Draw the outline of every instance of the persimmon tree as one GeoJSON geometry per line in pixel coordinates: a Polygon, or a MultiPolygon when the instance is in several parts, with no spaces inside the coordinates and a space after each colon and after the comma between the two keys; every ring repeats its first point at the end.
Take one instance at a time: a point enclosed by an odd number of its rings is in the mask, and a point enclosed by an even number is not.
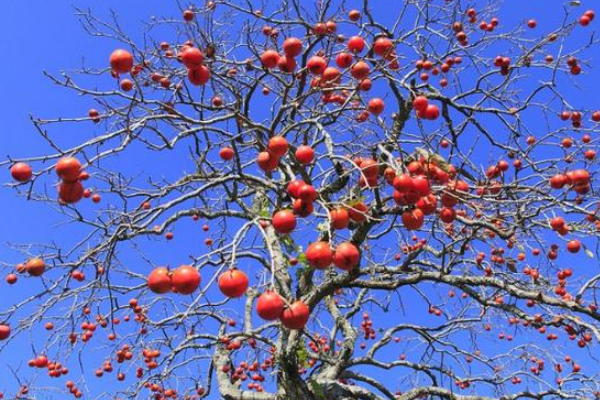
{"type": "Polygon", "coordinates": [[[7,396],[30,399],[52,386],[75,397],[256,400],[301,399],[587,399],[599,396],[597,349],[600,338],[598,239],[597,149],[600,113],[577,99],[578,75],[589,70],[597,42],[593,34],[594,13],[575,2],[556,7],[562,23],[542,27],[533,19],[502,21],[499,4],[482,5],[460,0],[420,0],[385,2],[221,0],[164,10],[172,16],[150,18],[143,42],[131,40],[117,18],[105,21],[88,11],[77,12],[86,31],[115,43],[104,65],[89,65],[66,74],[47,74],[52,83],[76,93],[90,113],[69,110],[60,118],[32,118],[33,126],[51,150],[43,154],[13,155],[1,164],[11,171],[15,191],[26,201],[47,203],[79,232],[75,244],[59,237],[51,244],[12,244],[22,255],[22,264],[3,264],[11,305],[0,312],[0,344],[4,350],[23,337],[31,338],[21,353],[24,359],[9,361],[21,388],[7,396]],[[80,133],[76,144],[59,134],[73,124],[80,133]],[[17,289],[26,285],[35,295],[21,295],[17,289]]]}

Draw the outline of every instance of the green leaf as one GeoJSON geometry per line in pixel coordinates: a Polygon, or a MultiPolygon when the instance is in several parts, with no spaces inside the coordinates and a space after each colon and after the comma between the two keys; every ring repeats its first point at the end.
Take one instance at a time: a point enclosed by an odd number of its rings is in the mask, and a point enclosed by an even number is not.
{"type": "Polygon", "coordinates": [[[287,252],[290,253],[294,252],[296,248],[295,243],[290,235],[282,235],[281,237],[281,241],[287,252]]]}
{"type": "Polygon", "coordinates": [[[308,266],[308,262],[305,253],[300,253],[298,257],[299,262],[303,265],[306,266],[308,266]]]}
{"type": "Polygon", "coordinates": [[[355,206],[357,204],[364,202],[365,198],[364,196],[359,196],[347,202],[347,204],[351,207],[355,206]]]}
{"type": "Polygon", "coordinates": [[[326,397],[323,389],[319,383],[313,380],[312,379],[309,383],[309,385],[314,393],[316,394],[318,398],[325,400],[326,400],[326,397]]]}
{"type": "Polygon", "coordinates": [[[449,172],[449,163],[441,156],[437,154],[434,154],[431,158],[435,165],[436,165],[440,168],[445,172],[449,172]]]}
{"type": "Polygon", "coordinates": [[[299,364],[306,368],[308,367],[308,362],[309,354],[305,347],[303,342],[300,342],[298,349],[296,351],[296,355],[298,359],[299,364]]]}
{"type": "Polygon", "coordinates": [[[298,280],[302,277],[302,275],[309,271],[310,271],[311,267],[308,263],[305,253],[301,252],[302,250],[301,248],[299,249],[300,253],[297,258],[300,266],[296,269],[295,273],[298,280]]]}
{"type": "Polygon", "coordinates": [[[449,171],[449,164],[444,157],[440,155],[435,153],[431,153],[423,148],[417,148],[415,152],[415,159],[419,159],[421,157],[428,161],[428,162],[432,162],[444,171],[447,172],[449,171]]]}
{"type": "Polygon", "coordinates": [[[269,203],[267,198],[263,195],[259,193],[254,198],[251,205],[251,210],[254,214],[264,218],[268,218],[272,216],[269,209],[269,203]]]}

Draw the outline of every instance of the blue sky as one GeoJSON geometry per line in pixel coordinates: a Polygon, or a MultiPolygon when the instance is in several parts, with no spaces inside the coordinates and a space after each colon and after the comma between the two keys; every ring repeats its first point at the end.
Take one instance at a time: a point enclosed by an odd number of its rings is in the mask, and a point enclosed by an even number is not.
{"type": "MultiPolygon", "coordinates": [[[[1,93],[4,100],[0,108],[0,158],[41,155],[50,150],[40,138],[29,119],[30,114],[42,117],[71,116],[84,116],[94,105],[90,99],[77,96],[54,85],[43,75],[42,70],[58,75],[62,69],[78,68],[84,60],[85,65],[103,67],[107,65],[108,55],[118,45],[108,39],[91,37],[85,33],[76,19],[74,7],[89,8],[105,17],[111,8],[119,15],[124,30],[134,38],[140,39],[141,23],[153,15],[180,16],[175,1],[151,0],[56,1],[32,0],[27,2],[17,1],[5,2],[0,18],[0,50],[3,60],[0,64],[0,75],[3,79],[1,93]]],[[[26,201],[9,188],[0,186],[0,242],[23,243],[62,242],[73,243],[84,232],[78,228],[62,224],[64,217],[46,205],[26,201]]],[[[561,0],[518,2],[508,0],[499,13],[501,24],[517,24],[534,17],[538,22],[537,32],[547,30],[562,18],[561,0]]],[[[577,82],[582,90],[568,84],[562,87],[574,107],[600,108],[600,101],[597,96],[600,73],[593,69],[596,60],[592,60],[591,67],[585,68],[586,74],[578,77],[577,82]]],[[[193,223],[183,223],[175,232],[178,243],[155,248],[150,252],[158,258],[157,263],[180,263],[186,260],[169,260],[169,256],[197,242],[199,246],[206,236],[193,223]]],[[[26,285],[29,281],[24,280],[13,288],[0,281],[0,309],[5,309],[18,297],[30,292],[26,285]]],[[[30,344],[25,340],[13,343],[0,354],[0,370],[6,362],[29,357],[24,350],[30,344]]],[[[87,136],[84,125],[55,129],[54,134],[66,143],[76,142],[87,136]]],[[[388,0],[372,0],[371,5],[384,24],[389,17],[386,11],[388,0]]],[[[0,252],[0,261],[10,264],[21,261],[19,254],[4,247],[0,252]]],[[[164,170],[164,164],[154,160],[153,165],[146,165],[147,170],[168,175],[178,170],[164,170]]],[[[583,351],[573,350],[580,363],[591,367],[596,364],[583,351]]],[[[408,309],[405,318],[423,321],[427,319],[419,311],[408,309]]],[[[584,257],[577,257],[578,267],[596,267],[596,263],[584,257]]],[[[572,41],[587,40],[590,31],[576,30],[572,41]]],[[[1,379],[0,391],[14,389],[15,381],[1,379]]],[[[88,385],[93,394],[101,389],[96,382],[88,385]]],[[[600,54],[596,48],[586,56],[597,59],[600,54]]],[[[3,183],[10,180],[7,168],[2,171],[3,183]]],[[[594,5],[593,1],[583,1],[582,11],[594,5]]],[[[490,343],[489,346],[513,346],[506,343],[490,343]]],[[[394,388],[395,381],[390,378],[389,385],[394,388]]],[[[136,164],[135,160],[128,160],[127,165],[136,164]]],[[[539,129],[544,130],[544,125],[540,120],[539,129]]],[[[481,163],[485,162],[487,155],[482,155],[481,163]]],[[[48,398],[59,398],[48,393],[48,398]]],[[[32,372],[25,368],[26,375],[32,372]]],[[[81,207],[91,208],[89,204],[81,207]]]]}

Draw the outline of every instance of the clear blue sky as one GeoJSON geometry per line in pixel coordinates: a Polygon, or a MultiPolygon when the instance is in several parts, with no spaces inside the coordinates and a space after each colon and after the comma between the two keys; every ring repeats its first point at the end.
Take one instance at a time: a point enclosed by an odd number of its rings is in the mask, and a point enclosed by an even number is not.
{"type": "MultiPolygon", "coordinates": [[[[43,76],[42,70],[57,74],[63,69],[77,68],[84,59],[87,66],[106,66],[109,54],[118,45],[107,39],[88,36],[78,23],[73,6],[83,8],[90,7],[100,15],[106,16],[109,9],[115,9],[125,30],[134,38],[139,38],[141,23],[153,15],[180,16],[176,3],[168,0],[83,0],[61,1],[36,0],[24,1],[13,0],[4,2],[0,20],[0,69],[2,101],[0,107],[0,157],[4,159],[8,155],[16,157],[39,155],[49,150],[29,121],[29,114],[44,117],[84,115],[94,106],[89,99],[79,98],[66,90],[57,88],[43,76]]],[[[0,186],[0,242],[20,243],[76,240],[76,231],[64,231],[68,227],[56,225],[65,218],[45,205],[25,201],[8,188],[0,186]]],[[[514,24],[534,17],[538,22],[538,30],[543,31],[556,24],[562,16],[560,0],[519,1],[507,0],[499,15],[502,23],[514,24]]],[[[578,84],[587,90],[564,87],[574,107],[600,107],[598,96],[600,73],[592,68],[585,68],[587,74],[577,78],[578,84]]],[[[28,344],[21,341],[12,345],[0,354],[0,372],[7,361],[30,357],[28,344]]],[[[22,284],[10,289],[2,280],[0,284],[0,309],[5,309],[18,297],[29,291],[22,284]]],[[[53,132],[67,141],[76,140],[84,135],[85,126],[53,132]]],[[[0,251],[0,262],[15,263],[21,261],[18,254],[2,247],[0,251]]],[[[385,8],[389,0],[372,0],[372,7],[386,23],[385,8]]],[[[0,378],[0,391],[14,389],[15,383],[13,379],[0,378]]],[[[584,351],[574,350],[581,364],[594,365],[584,351]]],[[[197,232],[199,228],[183,226],[176,234],[181,237],[197,232]]],[[[574,41],[588,37],[589,31],[576,31],[574,41]]],[[[1,171],[1,181],[8,182],[10,178],[8,169],[1,171]]],[[[597,4],[592,1],[582,1],[581,11],[597,4]]],[[[588,53],[588,57],[600,58],[597,48],[594,52],[588,53]]],[[[598,264],[579,257],[578,262],[592,264],[598,264]]],[[[93,391],[99,389],[96,382],[89,385],[93,391]]],[[[59,398],[59,395],[49,393],[46,398],[59,398]]],[[[64,379],[50,382],[61,386],[64,379]]],[[[540,120],[539,129],[545,129],[540,120]]],[[[32,373],[25,367],[26,374],[32,373]]],[[[598,62],[592,59],[592,66],[598,62]]]]}

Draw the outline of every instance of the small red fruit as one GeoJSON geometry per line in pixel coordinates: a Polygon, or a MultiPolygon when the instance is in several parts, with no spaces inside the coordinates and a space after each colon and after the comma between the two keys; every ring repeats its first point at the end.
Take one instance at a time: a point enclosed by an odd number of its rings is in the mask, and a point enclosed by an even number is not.
{"type": "Polygon", "coordinates": [[[42,275],[45,271],[46,266],[45,263],[42,259],[38,258],[33,258],[29,260],[28,260],[25,265],[25,269],[28,273],[29,275],[37,277],[42,275]]]}
{"type": "Polygon", "coordinates": [[[353,57],[351,54],[342,52],[343,53],[339,53],[336,57],[336,63],[340,68],[344,68],[344,69],[349,67],[352,65],[353,57]]]}
{"type": "Polygon", "coordinates": [[[195,47],[186,47],[180,54],[181,60],[184,65],[189,69],[198,68],[202,66],[204,57],[202,51],[195,47]]]}
{"type": "Polygon", "coordinates": [[[282,298],[278,293],[271,291],[267,291],[258,297],[256,307],[258,315],[263,319],[270,321],[276,320],[280,318],[284,310],[284,302],[282,298]]]}
{"type": "Polygon", "coordinates": [[[396,176],[393,181],[393,185],[395,189],[402,193],[408,193],[414,190],[413,178],[408,174],[402,174],[397,176],[396,176]]]}
{"type": "Polygon", "coordinates": [[[321,81],[324,83],[336,83],[338,82],[341,75],[341,73],[338,68],[334,67],[327,67],[324,71],[322,75],[321,81]]]}
{"type": "Polygon", "coordinates": [[[349,213],[346,208],[339,208],[330,211],[331,224],[334,229],[339,230],[347,228],[350,220],[349,213]]]}
{"type": "Polygon", "coordinates": [[[187,265],[182,265],[173,271],[171,279],[172,281],[174,291],[181,294],[190,294],[194,292],[199,286],[201,282],[201,277],[197,269],[191,266],[187,265]]]}
{"type": "Polygon", "coordinates": [[[315,75],[319,75],[322,74],[327,66],[327,61],[322,57],[318,56],[314,56],[309,59],[307,63],[307,67],[311,74],[315,75]]]}
{"type": "Polygon", "coordinates": [[[352,76],[353,77],[358,80],[361,81],[365,79],[369,76],[370,71],[370,67],[369,66],[366,62],[362,61],[357,61],[352,67],[350,72],[352,76]]]}
{"type": "Polygon", "coordinates": [[[302,187],[306,185],[306,183],[302,180],[293,180],[292,182],[291,180],[287,187],[287,190],[291,197],[295,198],[299,198],[299,192],[302,187]]]}
{"type": "Polygon", "coordinates": [[[246,291],[248,287],[249,281],[247,275],[243,272],[237,269],[233,269],[223,273],[219,278],[218,283],[219,288],[223,294],[227,297],[232,298],[238,298],[242,296],[246,291]]]}
{"type": "Polygon", "coordinates": [[[16,283],[18,279],[17,275],[13,274],[8,274],[5,279],[8,284],[12,285],[16,283]]]}
{"type": "Polygon", "coordinates": [[[358,263],[360,259],[360,253],[357,247],[353,244],[349,242],[343,242],[337,246],[333,255],[333,262],[335,266],[341,269],[346,271],[350,270],[355,267],[358,263]]]}
{"type": "Polygon", "coordinates": [[[456,216],[456,212],[453,208],[445,207],[441,209],[440,215],[440,219],[445,223],[451,223],[455,220],[456,216]]]}
{"type": "Polygon", "coordinates": [[[322,241],[318,241],[309,245],[307,249],[305,254],[308,262],[311,267],[319,269],[324,269],[330,266],[332,261],[333,255],[329,243],[322,241]]]}
{"type": "Polygon", "coordinates": [[[349,215],[351,220],[355,222],[360,223],[364,222],[367,218],[368,208],[364,203],[360,202],[360,203],[355,204],[348,209],[349,215]]]}
{"type": "Polygon", "coordinates": [[[407,230],[415,230],[421,228],[424,222],[424,213],[419,209],[417,208],[411,211],[407,211],[403,212],[402,216],[402,220],[407,230]]]}
{"type": "Polygon", "coordinates": [[[13,179],[19,182],[26,182],[30,180],[32,176],[32,168],[27,164],[22,162],[18,162],[13,165],[10,170],[11,175],[13,179]]]}
{"type": "Polygon", "coordinates": [[[119,74],[126,73],[130,72],[133,67],[134,60],[133,59],[133,55],[129,52],[125,50],[121,49],[116,50],[111,53],[109,62],[113,71],[119,74]]]}
{"type": "Polygon", "coordinates": [[[360,11],[356,10],[351,10],[348,14],[349,19],[354,22],[358,21],[361,17],[361,15],[360,11]]]}
{"type": "Polygon", "coordinates": [[[305,184],[299,189],[298,193],[298,197],[302,200],[306,202],[312,203],[313,202],[317,199],[318,195],[318,194],[315,188],[311,185],[305,184]]]}
{"type": "Polygon", "coordinates": [[[72,182],[77,181],[81,170],[81,164],[76,158],[72,157],[63,157],[59,159],[55,167],[56,172],[60,179],[64,180],[66,182],[72,182]]]}
{"type": "Polygon", "coordinates": [[[263,171],[268,172],[274,171],[277,167],[279,162],[278,158],[266,151],[258,154],[257,160],[257,164],[263,171]]]}
{"type": "Polygon", "coordinates": [[[383,100],[379,98],[373,98],[368,102],[368,106],[367,108],[372,114],[377,115],[381,114],[384,110],[384,105],[385,107],[383,100]]]}
{"type": "Polygon", "coordinates": [[[428,99],[424,96],[417,96],[413,101],[413,108],[421,113],[426,112],[426,110],[429,104],[428,103],[428,99]]]}
{"type": "Polygon", "coordinates": [[[286,56],[291,57],[296,57],[301,54],[303,45],[300,39],[293,37],[289,37],[291,38],[286,39],[283,44],[283,50],[286,56]]]}
{"type": "Polygon", "coordinates": [[[315,153],[313,149],[310,146],[306,145],[302,145],[297,148],[297,149],[295,153],[295,156],[299,163],[303,165],[307,165],[311,163],[313,161],[315,153]]]}
{"type": "Polygon", "coordinates": [[[422,113],[421,117],[425,119],[431,120],[435,120],[439,117],[440,113],[439,108],[435,105],[429,104],[426,109],[425,112],[422,113]]]}
{"type": "Polygon", "coordinates": [[[192,10],[188,9],[184,11],[182,17],[183,15],[183,19],[187,22],[191,22],[194,18],[194,13],[192,10]]]}
{"type": "Polygon", "coordinates": [[[262,65],[266,68],[269,69],[276,67],[279,60],[280,56],[275,50],[266,50],[260,57],[262,65]]]}
{"type": "Polygon", "coordinates": [[[581,244],[579,240],[570,240],[567,244],[567,250],[572,253],[576,253],[580,251],[581,247],[581,244]]]}
{"type": "Polygon", "coordinates": [[[196,68],[192,68],[188,69],[188,78],[191,84],[197,86],[201,86],[207,83],[210,77],[210,70],[205,66],[203,65],[196,68]]]}
{"type": "Polygon", "coordinates": [[[278,64],[277,64],[280,70],[285,73],[292,73],[295,69],[297,65],[297,63],[295,59],[291,57],[285,56],[281,56],[279,59],[278,64]]]}
{"type": "Polygon", "coordinates": [[[77,181],[73,182],[69,182],[65,181],[65,182],[60,183],[58,190],[59,195],[59,199],[65,203],[70,204],[76,203],[82,199],[84,194],[84,189],[82,184],[77,181]]]}
{"type": "Polygon", "coordinates": [[[289,146],[288,141],[284,137],[280,136],[274,136],[269,140],[268,147],[268,151],[273,155],[278,158],[280,158],[286,154],[288,150],[289,146]]]}
{"type": "Polygon", "coordinates": [[[159,294],[169,293],[172,289],[172,281],[168,269],[164,267],[158,267],[153,270],[148,277],[148,286],[153,293],[159,294]]]}
{"type": "Polygon", "coordinates": [[[132,90],[134,85],[133,81],[132,81],[129,79],[123,79],[120,83],[120,87],[123,91],[127,92],[132,90]]]}
{"type": "Polygon", "coordinates": [[[413,190],[421,196],[427,196],[431,191],[429,181],[425,176],[418,176],[412,179],[413,189],[413,190]]]}
{"type": "Polygon", "coordinates": [[[234,156],[234,152],[232,148],[230,147],[224,147],[220,149],[219,156],[225,161],[230,161],[234,156]]]}
{"type": "Polygon", "coordinates": [[[272,222],[273,227],[277,233],[284,234],[288,234],[292,232],[296,228],[297,222],[294,213],[290,210],[287,209],[278,211],[273,215],[272,222]]]}
{"type": "Polygon", "coordinates": [[[283,312],[281,316],[281,321],[284,327],[295,330],[300,330],[304,328],[308,322],[309,316],[310,311],[307,305],[303,301],[299,300],[293,303],[287,308],[283,312]]]}
{"type": "Polygon", "coordinates": [[[359,36],[352,36],[348,41],[348,48],[351,52],[355,53],[359,53],[363,51],[365,46],[365,42],[363,38],[359,36]]]}
{"type": "Polygon", "coordinates": [[[0,340],[5,340],[10,336],[11,330],[9,326],[8,325],[0,324],[0,340]]]}
{"type": "Polygon", "coordinates": [[[373,50],[376,55],[381,56],[387,56],[390,52],[392,49],[393,45],[392,41],[388,38],[384,37],[377,38],[373,45],[373,50]]]}

